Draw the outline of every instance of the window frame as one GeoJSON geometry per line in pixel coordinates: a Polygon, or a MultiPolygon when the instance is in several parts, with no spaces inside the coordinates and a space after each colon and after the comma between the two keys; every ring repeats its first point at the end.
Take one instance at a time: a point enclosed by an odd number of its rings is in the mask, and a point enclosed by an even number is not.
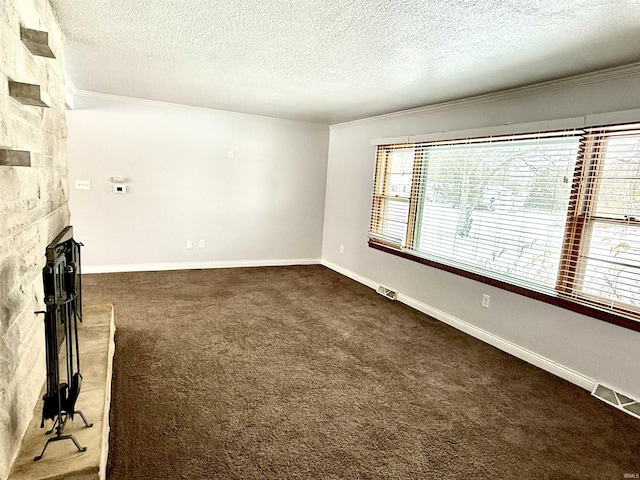
{"type": "MultiPolygon", "coordinates": [[[[405,145],[409,148],[413,147],[415,153],[411,191],[409,198],[409,213],[405,244],[405,248],[387,243],[382,236],[370,235],[368,242],[370,248],[496,287],[636,331],[640,331],[640,320],[632,319],[640,317],[637,309],[625,308],[625,304],[613,305],[592,295],[576,291],[580,265],[579,259],[584,250],[589,248],[588,238],[591,225],[604,219],[593,216],[594,206],[597,198],[593,193],[597,191],[603,163],[603,141],[607,136],[606,131],[588,135],[585,129],[576,161],[573,177],[561,254],[561,260],[554,292],[547,293],[440,262],[420,255],[412,250],[416,242],[416,229],[420,219],[422,206],[422,195],[421,189],[424,184],[424,161],[425,149],[416,147],[423,142],[410,142],[403,144],[378,144],[376,152],[376,169],[374,179],[374,188],[379,188],[380,151],[384,151],[384,168],[388,168],[389,163],[387,159],[393,150],[405,145]],[[607,310],[598,308],[598,304],[607,306],[607,310]],[[581,301],[588,298],[588,304],[581,301]]],[[[493,138],[499,135],[473,137],[479,141],[484,138],[493,138]]],[[[372,215],[371,232],[374,225],[372,215]]],[[[376,198],[374,189],[374,207],[376,198]]],[[[625,222],[615,218],[620,223],[625,222]]]]}

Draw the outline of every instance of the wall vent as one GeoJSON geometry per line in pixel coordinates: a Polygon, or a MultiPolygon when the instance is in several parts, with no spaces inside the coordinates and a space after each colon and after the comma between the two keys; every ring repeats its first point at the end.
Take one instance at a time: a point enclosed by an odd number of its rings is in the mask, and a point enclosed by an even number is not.
{"type": "Polygon", "coordinates": [[[397,296],[397,292],[381,285],[380,284],[376,292],[392,300],[396,300],[397,296]]]}
{"type": "Polygon", "coordinates": [[[592,393],[593,396],[635,417],[640,419],[640,401],[639,401],[603,385],[597,384],[592,393]]]}

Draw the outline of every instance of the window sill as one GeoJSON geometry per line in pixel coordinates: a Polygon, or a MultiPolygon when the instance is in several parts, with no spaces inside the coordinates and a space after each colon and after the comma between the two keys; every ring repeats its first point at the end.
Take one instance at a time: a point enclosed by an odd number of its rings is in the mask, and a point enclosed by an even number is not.
{"type": "Polygon", "coordinates": [[[588,316],[629,329],[640,332],[640,322],[635,321],[613,313],[578,303],[573,302],[568,299],[559,296],[549,295],[471,272],[423,258],[412,254],[408,252],[395,249],[370,239],[369,242],[369,247],[387,253],[457,275],[467,278],[527,297],[563,308],[578,313],[588,316]]]}

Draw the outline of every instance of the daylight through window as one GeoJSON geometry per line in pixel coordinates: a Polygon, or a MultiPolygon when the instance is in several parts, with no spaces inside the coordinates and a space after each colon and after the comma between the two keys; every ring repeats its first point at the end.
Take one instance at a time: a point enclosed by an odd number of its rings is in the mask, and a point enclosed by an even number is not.
{"type": "Polygon", "coordinates": [[[442,141],[378,146],[370,231],[370,246],[500,286],[565,306],[581,306],[584,313],[603,312],[627,319],[626,326],[640,325],[640,124],[442,141]]]}

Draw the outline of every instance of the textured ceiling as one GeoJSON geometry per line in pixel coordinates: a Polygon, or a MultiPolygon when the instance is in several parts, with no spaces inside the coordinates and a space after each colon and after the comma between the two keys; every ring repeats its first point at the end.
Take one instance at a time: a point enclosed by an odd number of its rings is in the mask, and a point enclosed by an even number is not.
{"type": "Polygon", "coordinates": [[[640,0],[215,0],[51,0],[67,38],[65,50],[68,73],[77,89],[263,115],[330,124],[541,82],[640,61],[640,0]]]}

